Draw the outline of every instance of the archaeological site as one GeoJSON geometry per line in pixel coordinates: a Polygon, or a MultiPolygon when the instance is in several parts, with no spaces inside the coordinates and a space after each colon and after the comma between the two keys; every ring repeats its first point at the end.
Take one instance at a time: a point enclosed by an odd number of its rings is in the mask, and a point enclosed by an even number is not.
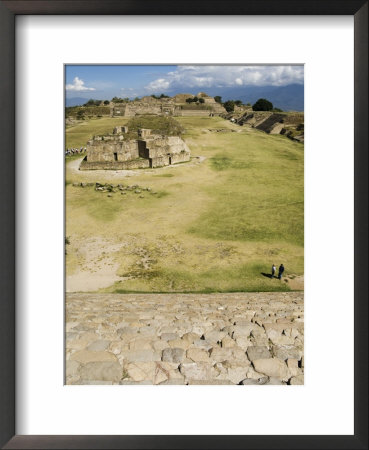
{"type": "Polygon", "coordinates": [[[87,154],[80,166],[80,170],[93,170],[100,169],[107,170],[111,169],[118,170],[160,167],[190,161],[190,150],[184,141],[178,136],[166,136],[152,133],[151,129],[138,129],[138,139],[133,139],[127,138],[128,127],[124,126],[115,127],[112,134],[101,136],[94,136],[87,144],[87,154]]]}
{"type": "Polygon", "coordinates": [[[125,103],[113,104],[110,109],[110,115],[113,117],[123,116],[128,117],[147,114],[178,116],[200,116],[219,115],[226,112],[225,108],[221,104],[216,102],[214,98],[209,96],[203,92],[199,92],[196,97],[201,101],[188,103],[186,100],[196,98],[191,94],[178,94],[174,97],[162,98],[158,99],[151,96],[147,96],[143,97],[139,100],[125,103]]]}

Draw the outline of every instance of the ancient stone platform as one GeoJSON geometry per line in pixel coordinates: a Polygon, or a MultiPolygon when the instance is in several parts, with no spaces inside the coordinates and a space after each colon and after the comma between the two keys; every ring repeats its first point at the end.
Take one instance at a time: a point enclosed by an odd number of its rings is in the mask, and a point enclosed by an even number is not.
{"type": "Polygon", "coordinates": [[[117,385],[148,384],[163,385],[168,384],[181,385],[185,384],[226,385],[303,384],[304,361],[303,352],[304,321],[303,292],[289,292],[283,293],[172,294],[89,294],[82,293],[66,294],[66,384],[112,384],[117,385]]]}

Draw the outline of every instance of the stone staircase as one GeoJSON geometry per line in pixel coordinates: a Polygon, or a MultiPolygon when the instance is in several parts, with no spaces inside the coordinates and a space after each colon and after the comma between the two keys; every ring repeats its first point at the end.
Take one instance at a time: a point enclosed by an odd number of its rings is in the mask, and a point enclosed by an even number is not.
{"type": "Polygon", "coordinates": [[[88,294],[82,293],[66,294],[66,384],[168,384],[181,385],[185,384],[224,385],[303,384],[304,363],[303,352],[304,326],[303,292],[279,293],[176,294],[88,294]]]}

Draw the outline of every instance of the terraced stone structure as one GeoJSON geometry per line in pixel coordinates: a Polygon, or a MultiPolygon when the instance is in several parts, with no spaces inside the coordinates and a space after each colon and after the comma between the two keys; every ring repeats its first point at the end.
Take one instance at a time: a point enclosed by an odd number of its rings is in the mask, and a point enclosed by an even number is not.
{"type": "Polygon", "coordinates": [[[250,126],[266,133],[271,134],[280,134],[285,135],[293,140],[303,143],[304,141],[304,113],[300,112],[286,112],[278,113],[270,111],[252,111],[252,109],[238,108],[236,111],[220,115],[224,118],[229,120],[241,126],[250,126]]]}
{"type": "Polygon", "coordinates": [[[202,99],[204,103],[187,103],[186,99],[195,97],[193,94],[178,94],[174,97],[162,98],[154,98],[150,96],[141,97],[141,99],[130,102],[114,104],[111,106],[110,115],[113,117],[125,116],[123,117],[131,117],[139,115],[158,115],[181,116],[212,116],[226,113],[225,108],[220,104],[216,102],[214,98],[209,96],[203,92],[199,92],[197,97],[202,99]]]}
{"type": "Polygon", "coordinates": [[[81,163],[80,170],[95,170],[99,169],[108,170],[121,170],[160,167],[190,161],[190,150],[184,141],[179,136],[165,136],[154,134],[148,129],[142,129],[138,130],[138,139],[128,139],[125,135],[128,131],[128,127],[115,127],[112,134],[103,136],[94,136],[87,144],[87,154],[85,158],[81,163]]]}
{"type": "Polygon", "coordinates": [[[66,294],[66,384],[111,384],[130,385],[134,384],[215,385],[300,385],[304,383],[304,317],[303,292],[265,293],[183,294],[95,294],[78,293],[66,294]]]}

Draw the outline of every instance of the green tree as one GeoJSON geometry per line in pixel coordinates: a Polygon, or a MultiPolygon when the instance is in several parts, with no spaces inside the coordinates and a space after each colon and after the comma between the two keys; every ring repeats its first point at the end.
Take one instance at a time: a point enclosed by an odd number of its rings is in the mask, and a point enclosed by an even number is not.
{"type": "Polygon", "coordinates": [[[206,103],[205,102],[204,98],[199,98],[199,103],[204,104],[202,103],[206,103]]]}
{"type": "Polygon", "coordinates": [[[241,100],[236,100],[234,101],[235,105],[240,106],[243,104],[241,100]]]}
{"type": "Polygon", "coordinates": [[[234,110],[235,102],[233,100],[230,100],[226,101],[223,105],[227,112],[233,112],[234,110]]]}
{"type": "Polygon", "coordinates": [[[110,100],[114,103],[118,103],[122,102],[122,99],[117,97],[114,97],[110,100]]]}
{"type": "Polygon", "coordinates": [[[109,105],[110,101],[109,103],[109,100],[105,100],[104,103],[104,105],[109,105]]]}
{"type": "Polygon", "coordinates": [[[187,103],[192,103],[194,101],[193,98],[190,97],[185,100],[187,103]]]}
{"type": "Polygon", "coordinates": [[[221,104],[222,102],[222,97],[220,96],[215,96],[214,99],[216,102],[221,104]]]}
{"type": "Polygon", "coordinates": [[[256,101],[256,102],[252,107],[253,110],[256,111],[271,111],[273,108],[273,104],[269,101],[265,99],[261,98],[256,101]]]}

